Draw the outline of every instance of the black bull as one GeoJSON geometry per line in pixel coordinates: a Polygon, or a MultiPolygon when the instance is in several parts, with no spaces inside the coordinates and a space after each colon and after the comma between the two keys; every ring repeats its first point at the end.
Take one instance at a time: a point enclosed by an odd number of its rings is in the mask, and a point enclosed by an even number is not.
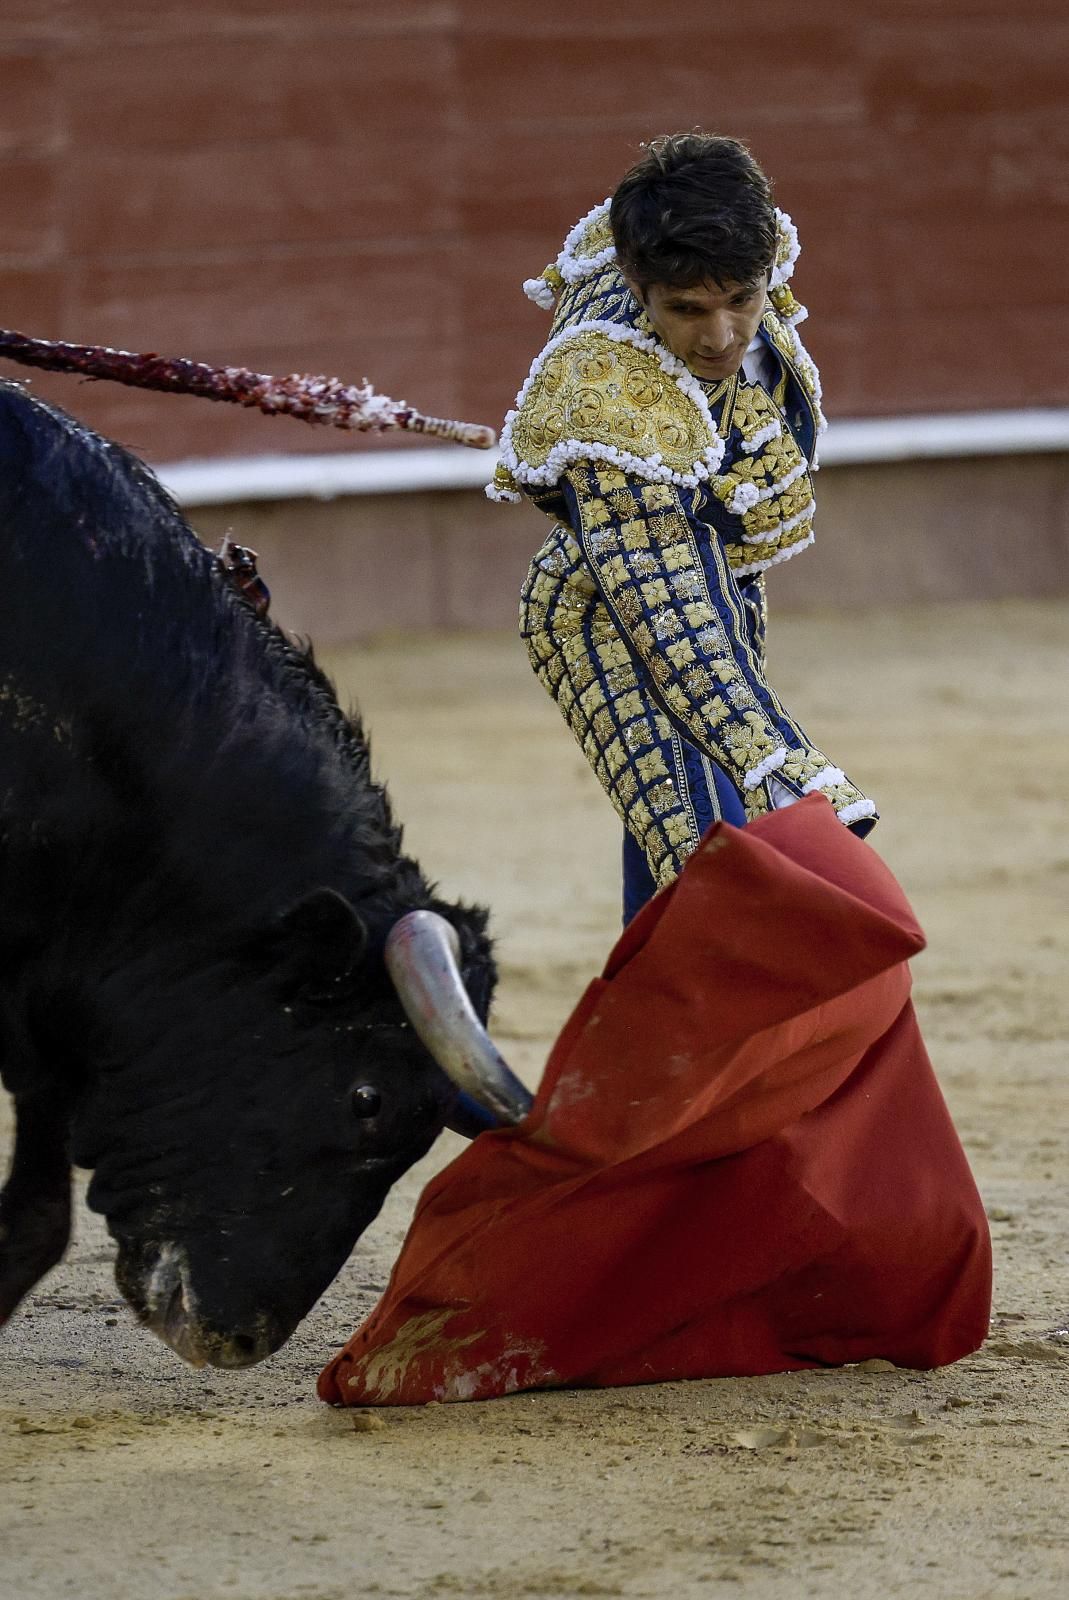
{"type": "Polygon", "coordinates": [[[484,1018],[495,978],[483,912],[440,902],[416,863],[404,855],[384,789],[371,779],[367,741],[312,660],[236,594],[152,475],[135,458],[9,383],[0,383],[0,1074],[16,1105],[16,1148],[0,1207],[0,1322],[64,1252],[70,1231],[70,1164],[94,1170],[88,1197],[118,1243],[117,1281],[139,1316],[191,1361],[243,1366],[279,1347],[339,1270],[396,1179],[427,1150],[454,1110],[457,1092],[411,1030],[382,958],[389,929],[413,908],[439,911],[459,935],[461,977],[484,1018]]]}

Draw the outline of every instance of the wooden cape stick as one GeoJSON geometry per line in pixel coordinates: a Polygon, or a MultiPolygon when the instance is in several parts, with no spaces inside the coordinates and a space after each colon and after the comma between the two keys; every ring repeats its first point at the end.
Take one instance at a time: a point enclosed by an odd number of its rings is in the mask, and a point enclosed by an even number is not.
{"type": "Polygon", "coordinates": [[[139,354],[102,347],[39,339],[10,330],[0,330],[0,355],[18,363],[46,370],[67,372],[165,392],[185,393],[259,409],[267,414],[286,414],[311,423],[361,431],[405,430],[488,450],[497,440],[490,427],[424,415],[405,404],[376,393],[370,384],[348,385],[335,378],[299,374],[277,377],[234,366],[219,367],[182,358],[171,358],[152,353],[139,354]]]}

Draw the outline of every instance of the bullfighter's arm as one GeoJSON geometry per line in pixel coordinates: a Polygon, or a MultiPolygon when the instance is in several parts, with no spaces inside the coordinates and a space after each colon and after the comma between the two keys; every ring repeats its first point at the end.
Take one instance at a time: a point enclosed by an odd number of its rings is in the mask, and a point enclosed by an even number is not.
{"type": "Polygon", "coordinates": [[[607,608],[641,668],[649,690],[675,729],[725,770],[742,793],[749,818],[770,808],[769,779],[795,797],[817,791],[824,793],[844,823],[865,834],[876,821],[876,806],[813,744],[772,692],[747,637],[742,596],[718,536],[692,514],[694,491],[641,482],[614,468],[581,463],[568,470],[561,483],[571,523],[607,608]]]}

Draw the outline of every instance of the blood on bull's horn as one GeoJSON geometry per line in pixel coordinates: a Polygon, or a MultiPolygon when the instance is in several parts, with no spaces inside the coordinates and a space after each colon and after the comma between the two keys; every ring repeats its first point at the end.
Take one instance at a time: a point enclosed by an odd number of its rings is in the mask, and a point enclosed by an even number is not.
{"type": "Polygon", "coordinates": [[[449,922],[434,912],[423,910],[407,913],[392,927],[385,945],[385,962],[407,1016],[428,1051],[457,1086],[503,1124],[516,1124],[526,1115],[533,1101],[530,1093],[506,1064],[477,1017],[462,981],[459,968],[460,949],[457,934],[449,922]]]}

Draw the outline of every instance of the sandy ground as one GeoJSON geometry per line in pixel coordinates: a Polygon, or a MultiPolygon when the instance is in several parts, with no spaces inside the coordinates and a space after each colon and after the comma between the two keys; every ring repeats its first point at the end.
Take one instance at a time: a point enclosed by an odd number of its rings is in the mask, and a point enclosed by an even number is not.
{"type": "MultiPolygon", "coordinates": [[[[882,802],[878,846],[911,892],[931,941],[915,972],[925,1034],[988,1204],[998,1263],[993,1335],[979,1356],[934,1374],[862,1369],[601,1392],[565,1392],[381,1414],[381,1426],[365,1426],[314,1401],[314,1375],[381,1289],[422,1182],[457,1147],[450,1137],[395,1192],[385,1214],[296,1338],[268,1364],[241,1375],[192,1372],[135,1325],[115,1294],[104,1230],[83,1211],[71,1255],[0,1338],[0,1593],[4,1600],[209,1600],[340,1600],[354,1595],[883,1597],[888,1594],[1032,1600],[1069,1593],[1069,1358],[1066,1191],[1069,847],[1062,824],[1069,777],[1069,629],[1056,605],[1013,605],[773,621],[773,681],[816,739],[882,802]]],[[[379,644],[328,663],[365,709],[411,845],[448,890],[492,904],[503,966],[496,1030],[510,1056],[533,1079],[559,1024],[616,936],[618,838],[612,813],[511,638],[455,638],[379,644]]]]}

